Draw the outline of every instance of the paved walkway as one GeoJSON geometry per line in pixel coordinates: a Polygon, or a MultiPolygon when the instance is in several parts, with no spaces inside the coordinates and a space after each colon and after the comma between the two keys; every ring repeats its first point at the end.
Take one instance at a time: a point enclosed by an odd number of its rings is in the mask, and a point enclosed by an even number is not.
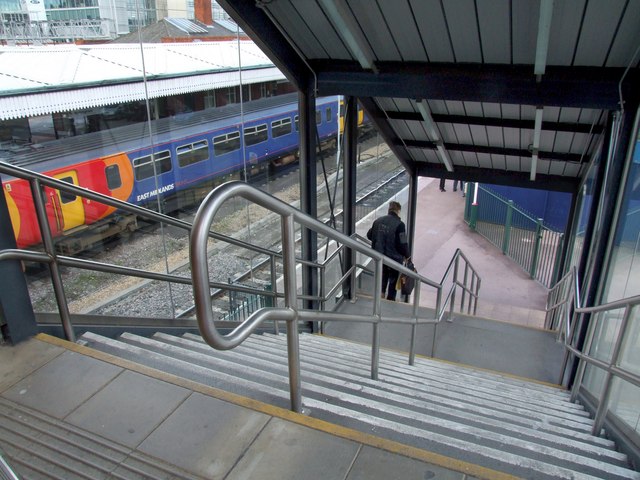
{"type": "MultiPolygon", "coordinates": [[[[482,280],[477,315],[526,326],[541,328],[544,323],[544,313],[547,289],[530,278],[521,267],[507,257],[483,237],[469,228],[464,219],[464,210],[465,200],[460,191],[452,192],[453,181],[446,181],[446,192],[439,192],[439,180],[430,178],[419,177],[416,222],[416,232],[413,251],[413,260],[418,272],[427,277],[437,281],[441,280],[456,249],[460,248],[480,275],[482,280]]],[[[433,306],[436,302],[424,294],[425,299],[420,303],[426,306],[433,306]]]]}

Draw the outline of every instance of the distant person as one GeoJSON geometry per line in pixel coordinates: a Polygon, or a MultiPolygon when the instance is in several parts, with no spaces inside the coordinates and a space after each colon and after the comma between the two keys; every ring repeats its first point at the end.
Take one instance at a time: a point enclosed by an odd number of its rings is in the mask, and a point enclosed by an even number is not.
{"type": "Polygon", "coordinates": [[[441,177],[439,185],[440,192],[445,192],[445,179],[441,177]]]}
{"type": "MultiPolygon", "coordinates": [[[[371,240],[373,249],[399,263],[403,263],[403,260],[409,256],[409,249],[407,240],[405,224],[400,218],[401,204],[395,201],[390,201],[388,209],[388,214],[375,220],[372,226],[367,233],[367,238],[371,240]]],[[[396,295],[396,285],[399,275],[398,271],[386,265],[383,265],[381,294],[384,299],[390,300],[395,301],[396,295]]]]}
{"type": "Polygon", "coordinates": [[[462,193],[462,196],[465,197],[465,190],[464,192],[465,185],[464,181],[460,180],[454,180],[453,185],[453,191],[456,192],[457,190],[458,182],[460,185],[460,189],[462,193]]]}

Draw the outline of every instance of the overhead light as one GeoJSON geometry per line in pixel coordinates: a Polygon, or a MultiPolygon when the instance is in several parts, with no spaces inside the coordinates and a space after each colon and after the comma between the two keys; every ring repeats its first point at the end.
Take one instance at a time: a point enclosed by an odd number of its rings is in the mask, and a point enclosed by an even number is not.
{"type": "Polygon", "coordinates": [[[540,9],[538,27],[535,59],[534,74],[538,76],[538,81],[540,80],[540,76],[545,73],[546,67],[548,48],[552,17],[554,4],[554,0],[540,0],[540,9]]]}
{"type": "Polygon", "coordinates": [[[335,26],[337,31],[345,42],[350,52],[358,61],[363,68],[379,73],[375,65],[373,52],[370,47],[359,26],[343,0],[320,0],[321,4],[335,26]]]}
{"type": "Polygon", "coordinates": [[[537,171],[537,167],[538,155],[535,151],[532,155],[530,178],[531,181],[535,181],[537,171]]]}
{"type": "Polygon", "coordinates": [[[543,107],[536,108],[534,124],[533,149],[536,151],[539,149],[541,132],[541,128],[543,115],[543,107]]]}
{"type": "Polygon", "coordinates": [[[540,145],[541,128],[543,115],[543,108],[537,108],[536,111],[534,125],[534,130],[532,148],[532,158],[530,176],[530,180],[534,181],[536,177],[537,169],[538,154],[540,145]]]}
{"type": "Polygon", "coordinates": [[[422,98],[422,100],[417,101],[417,107],[422,117],[424,125],[426,129],[430,139],[435,142],[439,142],[440,138],[439,134],[432,117],[430,113],[429,107],[426,100],[422,98]]]}
{"type": "Polygon", "coordinates": [[[452,164],[447,151],[444,147],[434,121],[430,113],[430,109],[426,100],[424,99],[416,101],[417,107],[422,117],[425,128],[430,139],[431,140],[436,143],[437,153],[442,162],[446,166],[447,171],[452,172],[454,171],[452,164]]]}
{"type": "Polygon", "coordinates": [[[438,155],[445,166],[447,170],[447,171],[452,172],[454,171],[451,160],[450,159],[447,151],[442,144],[442,142],[438,142],[437,149],[438,155]]]}

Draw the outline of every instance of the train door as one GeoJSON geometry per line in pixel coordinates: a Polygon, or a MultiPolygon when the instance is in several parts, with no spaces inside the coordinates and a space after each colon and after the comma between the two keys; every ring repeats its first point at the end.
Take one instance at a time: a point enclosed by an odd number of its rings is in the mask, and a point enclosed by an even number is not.
{"type": "MultiPolygon", "coordinates": [[[[59,226],[61,226],[60,230],[66,231],[85,224],[85,215],[82,197],[75,195],[72,193],[55,190],[56,194],[52,200],[54,201],[54,209],[59,226]]],[[[54,178],[70,183],[74,185],[79,185],[77,171],[70,171],[54,175],[54,178]]]]}

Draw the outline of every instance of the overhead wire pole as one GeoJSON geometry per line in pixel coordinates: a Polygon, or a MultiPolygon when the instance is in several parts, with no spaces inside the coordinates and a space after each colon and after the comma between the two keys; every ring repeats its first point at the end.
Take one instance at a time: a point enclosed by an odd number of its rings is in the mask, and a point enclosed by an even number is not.
{"type": "MultiPolygon", "coordinates": [[[[356,204],[356,177],[357,155],[357,118],[358,114],[357,109],[357,100],[354,96],[345,97],[344,137],[345,145],[343,160],[343,233],[349,237],[355,232],[356,218],[355,206],[356,204]]],[[[354,252],[350,249],[346,249],[343,267],[343,274],[350,270],[355,263],[354,252]]],[[[348,284],[343,285],[343,293],[346,298],[352,298],[355,281],[353,276],[348,284]]]]}
{"type": "MultiPolygon", "coordinates": [[[[299,92],[299,132],[300,146],[299,153],[300,203],[301,211],[317,219],[317,196],[316,192],[317,164],[316,151],[315,118],[316,102],[315,95],[311,88],[299,92]]],[[[301,230],[301,253],[304,260],[316,263],[318,246],[317,233],[303,226],[301,230]]],[[[311,265],[302,265],[302,295],[316,296],[318,292],[318,278],[317,273],[311,265]]],[[[304,300],[304,309],[315,309],[318,301],[310,300],[304,300]]]]}

